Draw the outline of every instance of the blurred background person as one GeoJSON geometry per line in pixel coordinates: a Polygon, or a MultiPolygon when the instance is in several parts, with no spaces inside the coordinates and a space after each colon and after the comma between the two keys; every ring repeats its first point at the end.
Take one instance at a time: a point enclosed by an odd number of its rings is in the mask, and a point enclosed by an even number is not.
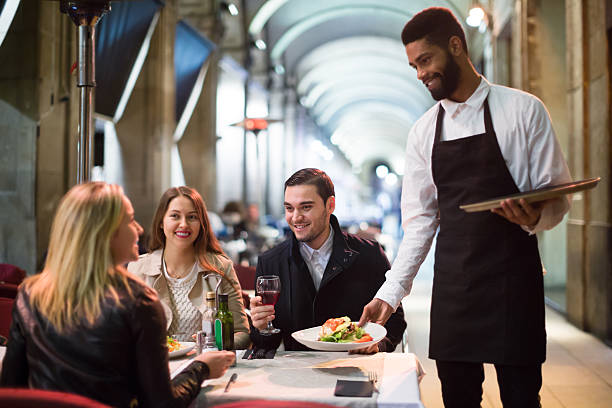
{"type": "Polygon", "coordinates": [[[53,223],[47,261],[42,273],[27,278],[19,289],[6,353],[3,363],[0,384],[6,387],[27,387],[76,393],[113,406],[187,406],[199,393],[203,379],[221,377],[234,359],[232,352],[203,353],[170,382],[165,321],[162,307],[154,291],[128,273],[122,265],[138,258],[137,239],[143,228],[135,221],[132,205],[119,186],[98,182],[78,185],[72,188],[61,201],[53,223]]]}
{"type": "Polygon", "coordinates": [[[245,209],[244,205],[238,201],[228,201],[224,207],[222,216],[226,229],[220,237],[223,248],[228,254],[234,263],[246,266],[256,266],[258,255],[276,245],[281,237],[279,230],[274,227],[266,225],[262,225],[259,205],[253,202],[248,204],[245,209]]]}
{"type": "Polygon", "coordinates": [[[238,201],[228,201],[225,205],[222,211],[221,217],[225,225],[226,229],[224,236],[224,240],[234,240],[247,238],[245,234],[244,234],[247,230],[245,219],[245,213],[244,205],[238,201]]]}
{"type": "Polygon", "coordinates": [[[204,276],[210,273],[216,274],[221,281],[219,292],[229,294],[229,308],[234,317],[234,339],[236,349],[244,349],[250,344],[248,320],[243,305],[240,285],[233,267],[232,261],[225,255],[211,228],[204,202],[200,194],[189,186],[169,188],[161,197],[152,222],[149,252],[128,265],[128,270],[138,276],[158,292],[168,323],[168,335],[176,335],[179,341],[191,341],[193,334],[200,330],[202,322],[202,312],[206,306],[206,292],[215,290],[217,279],[205,280],[204,276]]]}
{"type": "Polygon", "coordinates": [[[256,232],[260,227],[260,214],[259,205],[256,203],[250,203],[247,207],[245,219],[245,227],[248,232],[256,232]]]}

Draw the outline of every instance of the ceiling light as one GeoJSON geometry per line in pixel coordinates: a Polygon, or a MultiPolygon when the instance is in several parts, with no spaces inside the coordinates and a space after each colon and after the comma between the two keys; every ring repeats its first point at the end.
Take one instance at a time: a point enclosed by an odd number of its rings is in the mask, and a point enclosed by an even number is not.
{"type": "Polygon", "coordinates": [[[467,24],[472,27],[479,27],[486,17],[486,14],[484,10],[481,6],[473,6],[469,11],[466,21],[467,24]]]}
{"type": "Polygon", "coordinates": [[[264,40],[260,39],[257,39],[254,43],[255,47],[260,50],[266,50],[267,46],[264,40]]]}
{"type": "Polygon", "coordinates": [[[228,12],[230,15],[235,16],[239,14],[239,11],[237,7],[234,3],[228,2],[224,1],[220,3],[220,6],[221,10],[228,12]]]}
{"type": "Polygon", "coordinates": [[[377,166],[375,171],[378,178],[383,179],[389,174],[389,169],[386,165],[382,165],[382,164],[377,166]]]}
{"type": "Polygon", "coordinates": [[[277,64],[274,66],[274,70],[277,74],[282,75],[285,73],[285,69],[283,65],[281,64],[277,64]]]}
{"type": "Polygon", "coordinates": [[[394,186],[397,182],[398,180],[398,176],[394,173],[390,172],[385,178],[385,183],[390,186],[394,186]]]}

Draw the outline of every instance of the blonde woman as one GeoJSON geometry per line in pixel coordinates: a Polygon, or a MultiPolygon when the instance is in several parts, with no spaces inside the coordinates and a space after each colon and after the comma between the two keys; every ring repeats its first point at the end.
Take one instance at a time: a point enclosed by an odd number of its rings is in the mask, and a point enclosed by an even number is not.
{"type": "Polygon", "coordinates": [[[190,365],[170,382],[169,375],[165,317],[160,303],[154,291],[130,275],[121,265],[138,257],[137,240],[142,228],[134,219],[132,205],[119,186],[97,182],[78,185],[72,188],[60,202],[52,227],[47,260],[43,272],[26,279],[19,289],[14,309],[7,350],[2,366],[0,385],[6,386],[56,390],[80,394],[113,406],[187,406],[198,395],[203,379],[222,376],[235,357],[229,352],[206,353],[196,357],[190,365]]]}
{"type": "Polygon", "coordinates": [[[240,286],[231,260],[225,256],[212,230],[203,199],[195,189],[183,186],[169,189],[162,195],[152,222],[149,249],[150,253],[141,256],[139,260],[128,265],[128,270],[143,280],[157,291],[165,310],[168,323],[168,334],[177,336],[179,340],[191,340],[191,336],[201,328],[203,310],[206,305],[205,297],[207,291],[215,290],[216,280],[221,279],[220,293],[227,293],[229,297],[229,306],[234,318],[234,340],[236,349],[244,349],[250,345],[248,320],[243,306],[240,286]],[[217,279],[203,279],[208,273],[213,273],[217,279]]]}

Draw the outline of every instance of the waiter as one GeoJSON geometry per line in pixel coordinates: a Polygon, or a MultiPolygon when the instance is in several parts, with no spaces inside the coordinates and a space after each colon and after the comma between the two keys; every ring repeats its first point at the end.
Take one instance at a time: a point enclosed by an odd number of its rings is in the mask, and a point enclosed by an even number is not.
{"type": "Polygon", "coordinates": [[[438,226],[432,297],[429,357],[436,360],[445,407],[479,407],[482,399],[483,363],[495,364],[503,407],[539,407],[539,391],[542,383],[541,366],[545,359],[546,345],[544,314],[543,276],[535,232],[552,228],[559,223],[570,207],[567,196],[536,204],[529,204],[523,200],[504,200],[500,208],[488,212],[466,213],[458,206],[505,195],[572,181],[544,104],[534,96],[518,90],[491,84],[476,72],[468,56],[465,35],[458,21],[448,9],[429,8],[415,15],[404,27],[402,36],[409,62],[437,103],[414,124],[408,136],[402,196],[402,212],[404,235],[397,257],[375,297],[364,309],[360,322],[371,321],[383,323],[409,291],[419,267],[429,250],[438,226]]]}

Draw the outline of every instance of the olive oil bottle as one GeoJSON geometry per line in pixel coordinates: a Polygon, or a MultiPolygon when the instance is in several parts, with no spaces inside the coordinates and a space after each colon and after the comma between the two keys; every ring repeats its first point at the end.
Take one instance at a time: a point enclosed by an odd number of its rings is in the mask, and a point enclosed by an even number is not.
{"type": "Polygon", "coordinates": [[[216,344],[218,350],[225,350],[234,351],[235,348],[234,343],[234,325],[233,316],[228,306],[228,294],[218,294],[218,307],[215,319],[215,325],[214,329],[216,344]]]}

